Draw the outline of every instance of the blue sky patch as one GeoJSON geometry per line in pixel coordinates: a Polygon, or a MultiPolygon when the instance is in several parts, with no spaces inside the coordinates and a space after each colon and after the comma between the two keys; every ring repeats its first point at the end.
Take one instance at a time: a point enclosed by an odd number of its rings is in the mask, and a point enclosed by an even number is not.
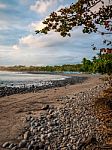
{"type": "Polygon", "coordinates": [[[80,63],[83,57],[92,58],[97,52],[92,51],[91,44],[95,43],[98,44],[99,42],[101,47],[101,37],[102,36],[93,34],[89,35],[88,34],[84,35],[81,31],[81,28],[76,28],[72,33],[72,37],[63,38],[57,33],[51,32],[47,35],[36,35],[34,30],[42,28],[43,26],[41,22],[53,11],[55,11],[62,7],[67,6],[74,2],[74,0],[36,0],[0,0],[0,65],[18,65],[18,64],[30,66],[31,65],[50,65],[67,64],[80,63]]]}

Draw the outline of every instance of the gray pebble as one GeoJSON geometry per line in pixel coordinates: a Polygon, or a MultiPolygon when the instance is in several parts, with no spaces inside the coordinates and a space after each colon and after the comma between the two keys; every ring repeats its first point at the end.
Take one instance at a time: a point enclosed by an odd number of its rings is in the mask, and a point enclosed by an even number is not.
{"type": "MultiPolygon", "coordinates": [[[[28,150],[35,150],[39,149],[44,150],[42,149],[51,150],[73,150],[78,149],[79,144],[84,142],[86,139],[92,135],[95,135],[97,139],[100,143],[103,143],[106,136],[106,134],[104,134],[100,131],[96,131],[97,128],[102,125],[102,121],[99,120],[95,115],[93,107],[94,107],[94,101],[92,98],[98,94],[102,88],[105,88],[102,86],[98,86],[100,87],[95,87],[89,91],[81,92],[77,94],[73,95],[68,95],[64,97],[63,98],[63,107],[61,108],[49,108],[49,110],[47,107],[45,113],[40,114],[40,116],[38,119],[35,117],[30,117],[26,119],[29,121],[25,122],[28,124],[27,128],[24,128],[22,139],[23,139],[19,144],[19,148],[20,150],[23,148],[27,147],[28,150]]],[[[4,143],[4,147],[9,147],[10,143],[6,142],[8,143],[4,143]]]]}
{"type": "Polygon", "coordinates": [[[17,150],[17,146],[15,146],[10,150],[17,150]]]}
{"type": "Polygon", "coordinates": [[[5,142],[2,146],[3,148],[7,148],[10,144],[9,142],[5,142]]]}
{"type": "Polygon", "coordinates": [[[12,149],[15,145],[12,143],[9,145],[9,149],[12,149]]]}
{"type": "Polygon", "coordinates": [[[26,146],[27,142],[26,140],[22,140],[19,144],[20,149],[21,148],[24,148],[26,146]]]}
{"type": "Polygon", "coordinates": [[[28,146],[28,150],[32,150],[33,149],[33,145],[31,144],[28,146]]]}
{"type": "Polygon", "coordinates": [[[27,140],[29,138],[30,134],[29,130],[28,132],[27,130],[24,134],[24,140],[27,140]]]}

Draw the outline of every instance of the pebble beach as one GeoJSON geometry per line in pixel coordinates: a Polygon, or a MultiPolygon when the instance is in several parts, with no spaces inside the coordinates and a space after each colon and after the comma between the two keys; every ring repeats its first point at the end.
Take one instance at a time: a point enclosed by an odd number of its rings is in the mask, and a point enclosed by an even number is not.
{"type": "MultiPolygon", "coordinates": [[[[109,87],[108,83],[101,82],[98,77],[93,77],[83,83],[79,83],[76,85],[70,85],[67,87],[61,87],[57,89],[58,94],[56,94],[56,89],[51,89],[55,91],[54,98],[56,104],[50,103],[46,103],[40,107],[40,112],[35,114],[26,112],[21,115],[23,123],[24,124],[19,131],[15,133],[15,137],[13,139],[9,138],[4,139],[1,144],[1,149],[20,150],[91,150],[95,149],[95,150],[103,148],[108,149],[112,149],[109,147],[105,147],[107,140],[107,133],[103,130],[104,122],[97,117],[95,108],[94,107],[96,98],[98,98],[102,91],[109,87]],[[60,92],[60,95],[58,91],[64,91],[64,93],[60,92]]],[[[1,100],[6,99],[7,98],[1,98],[1,100]]],[[[51,91],[51,92],[53,96],[53,92],[51,91]]],[[[51,100],[53,97],[51,95],[51,100]]],[[[10,98],[14,98],[13,96],[10,98]]],[[[8,96],[7,99],[8,101],[8,96]]]]}

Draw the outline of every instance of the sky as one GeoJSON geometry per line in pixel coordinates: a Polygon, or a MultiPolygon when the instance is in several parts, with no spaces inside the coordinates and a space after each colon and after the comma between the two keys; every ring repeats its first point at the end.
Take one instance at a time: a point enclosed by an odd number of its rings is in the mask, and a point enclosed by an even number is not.
{"type": "Polygon", "coordinates": [[[59,33],[51,32],[47,35],[41,34],[36,35],[35,32],[36,29],[42,29],[43,26],[42,21],[52,12],[69,5],[75,1],[73,0],[0,0],[0,66],[22,65],[31,66],[29,65],[43,66],[50,65],[54,65],[73,64],[80,63],[83,57],[90,59],[98,53],[98,51],[93,51],[91,45],[93,44],[97,45],[98,49],[103,47],[102,42],[102,38],[100,35],[96,34],[83,34],[80,27],[75,28],[71,33],[71,35],[73,36],[64,38],[59,35],[59,33]]]}

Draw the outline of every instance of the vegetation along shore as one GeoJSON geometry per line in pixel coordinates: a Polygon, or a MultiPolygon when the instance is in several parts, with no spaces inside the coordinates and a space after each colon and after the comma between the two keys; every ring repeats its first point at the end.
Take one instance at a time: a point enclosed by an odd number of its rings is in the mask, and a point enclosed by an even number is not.
{"type": "Polygon", "coordinates": [[[112,54],[108,54],[102,55],[98,54],[98,56],[94,56],[92,60],[86,59],[88,58],[83,58],[82,61],[82,63],[78,64],[67,64],[63,65],[49,66],[21,66],[23,65],[15,66],[11,66],[7,67],[3,66],[0,66],[0,70],[3,71],[25,71],[29,72],[31,71],[35,73],[35,72],[38,73],[54,73],[52,72],[56,73],[68,71],[73,72],[82,72],[95,73],[99,73],[103,74],[106,73],[111,74],[112,72],[112,54]]]}

